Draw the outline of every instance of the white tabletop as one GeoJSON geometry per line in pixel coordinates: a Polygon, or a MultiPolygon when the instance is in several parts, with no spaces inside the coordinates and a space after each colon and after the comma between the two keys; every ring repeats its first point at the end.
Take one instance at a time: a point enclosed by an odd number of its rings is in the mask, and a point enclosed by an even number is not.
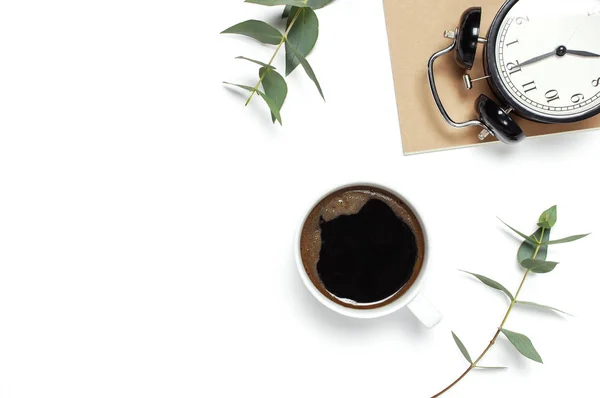
{"type": "MultiPolygon", "coordinates": [[[[496,215],[524,230],[533,231],[540,212],[557,203],[560,217],[553,236],[596,231],[600,222],[597,183],[599,132],[531,139],[514,148],[498,145],[408,157],[403,157],[381,1],[343,0],[317,12],[321,22],[320,41],[309,59],[323,86],[328,103],[321,101],[311,81],[299,70],[289,77],[289,98],[282,111],[284,126],[272,125],[265,105],[257,99],[244,109],[244,94],[223,87],[222,80],[255,84],[258,68],[233,58],[242,55],[267,61],[273,49],[241,37],[218,35],[226,27],[250,18],[275,21],[281,10],[245,4],[240,0],[196,1],[107,0],[100,2],[30,0],[0,4],[0,397],[345,397],[431,397],[467,368],[449,333],[454,329],[473,354],[480,352],[494,333],[507,307],[506,297],[457,271],[465,269],[492,277],[515,291],[521,276],[515,257],[519,242],[498,223],[496,215]],[[423,217],[430,239],[431,276],[424,291],[445,317],[434,330],[425,330],[407,310],[372,321],[343,318],[320,305],[303,286],[294,265],[293,238],[301,215],[312,199],[338,184],[367,180],[389,185],[409,197],[423,217]]],[[[596,384],[598,282],[600,271],[594,251],[598,234],[587,240],[551,249],[549,258],[561,262],[554,273],[530,277],[521,296],[575,313],[574,319],[523,308],[515,311],[505,327],[529,335],[546,363],[541,366],[520,356],[502,337],[483,364],[510,366],[508,372],[474,372],[446,396],[451,397],[591,396],[596,384]]]]}

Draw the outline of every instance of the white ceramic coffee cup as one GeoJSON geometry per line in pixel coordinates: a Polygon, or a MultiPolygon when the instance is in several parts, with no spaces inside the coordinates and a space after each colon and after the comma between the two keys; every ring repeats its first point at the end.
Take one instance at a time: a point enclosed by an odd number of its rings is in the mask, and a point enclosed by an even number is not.
{"type": "Polygon", "coordinates": [[[373,183],[352,183],[337,187],[329,191],[313,202],[303,217],[295,238],[295,254],[297,266],[300,276],[307,288],[319,302],[334,311],[346,316],[357,318],[375,318],[387,315],[406,307],[428,328],[435,327],[443,318],[437,310],[421,292],[427,275],[429,271],[428,258],[429,243],[427,239],[427,233],[421,217],[407,197],[388,187],[373,183]],[[425,243],[424,260],[417,278],[405,293],[393,301],[381,307],[365,309],[350,308],[337,303],[326,296],[314,285],[306,271],[301,257],[301,235],[303,227],[309,215],[317,204],[326,197],[339,190],[355,186],[378,188],[388,192],[404,201],[407,206],[413,211],[422,227],[425,243]]]}

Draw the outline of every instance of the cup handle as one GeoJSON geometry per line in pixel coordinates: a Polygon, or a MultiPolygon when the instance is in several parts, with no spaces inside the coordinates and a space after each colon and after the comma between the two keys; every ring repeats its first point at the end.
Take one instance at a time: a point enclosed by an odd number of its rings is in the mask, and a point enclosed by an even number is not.
{"type": "Polygon", "coordinates": [[[442,317],[441,313],[439,312],[423,294],[419,293],[407,306],[408,308],[424,326],[428,328],[432,328],[438,324],[441,321],[442,317]]]}

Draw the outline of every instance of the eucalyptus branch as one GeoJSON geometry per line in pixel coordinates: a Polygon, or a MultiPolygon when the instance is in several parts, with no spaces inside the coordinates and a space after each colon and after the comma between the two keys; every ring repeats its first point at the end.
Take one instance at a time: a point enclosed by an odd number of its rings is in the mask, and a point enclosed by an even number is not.
{"type": "Polygon", "coordinates": [[[541,214],[537,225],[541,228],[529,237],[506,224],[515,233],[525,239],[518,251],[518,260],[525,271],[517,291],[514,296],[498,282],[481,275],[469,273],[488,286],[505,293],[510,300],[510,304],[497,330],[487,346],[479,356],[473,361],[465,346],[453,332],[453,337],[459,349],[470,365],[458,378],[438,393],[432,396],[432,398],[440,397],[456,385],[474,369],[487,367],[477,366],[495,344],[502,332],[521,354],[537,362],[542,363],[542,359],[529,339],[524,335],[503,328],[516,304],[528,304],[555,311],[563,312],[554,308],[529,302],[520,302],[518,298],[526,280],[530,273],[547,273],[552,271],[558,263],[545,261],[549,245],[571,242],[582,238],[588,235],[577,235],[553,241],[549,240],[551,228],[555,225],[557,218],[557,210],[554,206],[541,214]]]}
{"type": "Polygon", "coordinates": [[[256,93],[261,97],[269,107],[273,122],[277,121],[282,125],[281,110],[288,93],[288,87],[285,79],[272,64],[285,44],[286,56],[286,76],[293,72],[300,64],[308,76],[315,84],[320,94],[324,98],[323,92],[314,71],[306,58],[316,44],[319,33],[319,21],[314,10],[323,8],[334,0],[246,0],[246,2],[266,6],[285,6],[281,19],[287,19],[287,27],[283,33],[266,22],[255,20],[248,20],[232,26],[220,33],[227,34],[236,34],[250,37],[262,43],[276,46],[275,50],[268,63],[241,56],[235,57],[260,65],[258,82],[253,88],[247,85],[223,82],[250,92],[245,104],[249,104],[256,93]]]}
{"type": "MultiPolygon", "coordinates": [[[[512,300],[511,299],[510,305],[501,323],[493,337],[488,345],[475,361],[469,366],[465,372],[460,375],[457,379],[448,386],[438,393],[431,397],[434,398],[439,397],[456,385],[459,382],[470,372],[477,367],[478,364],[488,352],[496,342],[496,341],[500,334],[502,329],[506,322],[513,308],[517,301],[518,296],[528,275],[529,275],[530,270],[525,271],[525,272],[520,285],[517,292],[512,300]]],[[[535,259],[540,248],[542,244],[538,244],[536,248],[536,252],[533,257],[535,259]]]]}
{"type": "Polygon", "coordinates": [[[251,93],[245,104],[247,106],[251,100],[254,94],[256,93],[268,72],[271,66],[275,59],[275,58],[282,46],[287,40],[288,35],[301,13],[302,8],[298,8],[298,9],[285,32],[282,37],[273,55],[269,61],[263,73],[262,73],[258,82],[251,93]]]}

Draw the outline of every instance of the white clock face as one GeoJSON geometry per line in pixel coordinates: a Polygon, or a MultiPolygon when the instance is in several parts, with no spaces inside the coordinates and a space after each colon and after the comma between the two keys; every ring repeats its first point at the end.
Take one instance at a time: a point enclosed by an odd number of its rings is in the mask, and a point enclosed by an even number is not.
{"type": "Polygon", "coordinates": [[[535,115],[556,120],[580,117],[594,114],[600,107],[600,0],[519,0],[510,10],[500,25],[495,48],[496,63],[501,83],[511,98],[535,115]]]}

